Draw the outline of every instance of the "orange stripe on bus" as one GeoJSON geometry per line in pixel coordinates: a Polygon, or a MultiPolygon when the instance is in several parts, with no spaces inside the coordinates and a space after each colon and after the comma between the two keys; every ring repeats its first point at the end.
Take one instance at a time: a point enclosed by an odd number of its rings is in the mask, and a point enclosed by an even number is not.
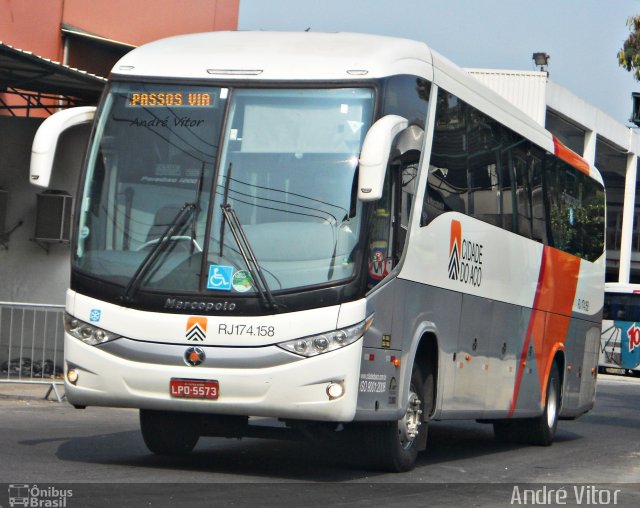
{"type": "Polygon", "coordinates": [[[546,382],[553,358],[553,353],[566,341],[578,280],[581,259],[553,248],[544,246],[541,265],[534,303],[520,357],[510,409],[510,416],[514,413],[520,391],[522,379],[527,362],[536,361],[540,388],[541,392],[540,400],[544,403],[546,382]],[[533,356],[529,357],[529,348],[533,347],[533,356]]]}
{"type": "Polygon", "coordinates": [[[449,253],[453,252],[453,247],[454,243],[457,245],[458,253],[461,253],[461,247],[462,229],[461,222],[457,220],[452,220],[450,228],[450,242],[449,253]]]}
{"type": "Polygon", "coordinates": [[[569,164],[584,173],[588,175],[590,174],[590,167],[587,161],[572,150],[567,147],[554,136],[553,135],[554,151],[555,155],[565,162],[569,164]]]}

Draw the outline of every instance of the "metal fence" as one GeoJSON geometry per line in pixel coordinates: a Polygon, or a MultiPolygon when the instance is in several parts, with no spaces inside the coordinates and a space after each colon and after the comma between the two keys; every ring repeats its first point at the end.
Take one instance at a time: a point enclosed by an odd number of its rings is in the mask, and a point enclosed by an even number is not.
{"type": "Polygon", "coordinates": [[[0,302],[0,383],[25,383],[50,385],[45,399],[53,392],[58,400],[63,400],[57,388],[63,384],[63,318],[64,306],[7,302],[0,302]]]}

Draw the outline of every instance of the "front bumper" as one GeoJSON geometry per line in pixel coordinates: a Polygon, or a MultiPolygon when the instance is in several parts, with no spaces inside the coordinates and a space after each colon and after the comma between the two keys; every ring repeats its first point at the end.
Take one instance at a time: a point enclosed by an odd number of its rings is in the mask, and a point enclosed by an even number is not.
{"type": "MultiPolygon", "coordinates": [[[[202,346],[208,357],[226,359],[194,367],[184,364],[163,362],[152,363],[111,353],[100,347],[89,346],[65,333],[65,373],[72,367],[79,375],[75,385],[65,380],[66,396],[73,405],[123,407],[233,415],[257,416],[322,421],[348,422],[354,419],[358,393],[358,379],[362,354],[362,340],[335,351],[309,358],[303,358],[281,350],[275,346],[231,348],[202,346]],[[218,400],[207,400],[173,398],[169,392],[170,378],[217,380],[220,386],[218,400]],[[345,393],[340,397],[332,399],[326,391],[329,383],[342,383],[345,393]],[[269,359],[256,362],[256,357],[269,359]]],[[[152,346],[160,358],[181,355],[188,346],[156,343],[152,346]]]]}

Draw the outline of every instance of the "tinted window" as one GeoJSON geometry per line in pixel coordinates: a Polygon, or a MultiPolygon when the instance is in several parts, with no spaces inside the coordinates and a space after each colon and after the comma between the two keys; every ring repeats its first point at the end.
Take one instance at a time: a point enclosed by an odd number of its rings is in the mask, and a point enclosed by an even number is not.
{"type": "Polygon", "coordinates": [[[584,173],[537,147],[527,140],[449,93],[439,90],[431,158],[421,220],[422,227],[442,213],[452,211],[466,214],[488,223],[552,246],[591,261],[598,259],[604,251],[604,188],[584,173]]]}
{"type": "Polygon", "coordinates": [[[549,205],[550,233],[549,244],[559,249],[591,261],[596,260],[602,253],[604,249],[604,189],[585,174],[578,171],[573,167],[554,157],[548,156],[545,165],[545,180],[549,205]]]}
{"type": "Polygon", "coordinates": [[[392,76],[385,81],[384,88],[383,111],[382,116],[393,114],[401,116],[407,119],[410,125],[417,125],[424,129],[430,89],[430,83],[424,79],[413,76],[406,75],[392,76]]]}

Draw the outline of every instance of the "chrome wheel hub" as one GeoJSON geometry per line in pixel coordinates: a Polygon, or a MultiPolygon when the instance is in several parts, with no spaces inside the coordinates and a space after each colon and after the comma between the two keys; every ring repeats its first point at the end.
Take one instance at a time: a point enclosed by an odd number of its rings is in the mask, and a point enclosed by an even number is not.
{"type": "Polygon", "coordinates": [[[409,398],[409,402],[407,411],[404,417],[398,421],[399,437],[401,446],[406,449],[411,445],[419,433],[420,427],[422,424],[422,415],[421,402],[416,393],[411,391],[409,398]]]}

